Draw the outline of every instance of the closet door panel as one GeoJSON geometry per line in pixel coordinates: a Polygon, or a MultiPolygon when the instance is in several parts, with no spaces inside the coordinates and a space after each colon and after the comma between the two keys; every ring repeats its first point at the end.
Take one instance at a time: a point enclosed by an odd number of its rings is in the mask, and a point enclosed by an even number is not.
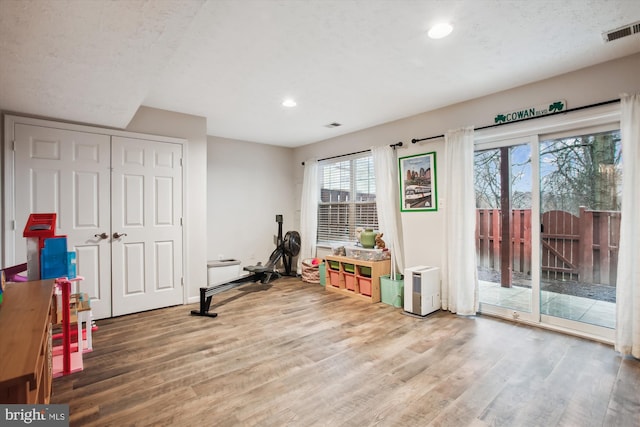
{"type": "Polygon", "coordinates": [[[17,235],[15,241],[16,263],[26,262],[26,245],[21,233],[30,213],[42,213],[55,212],[57,216],[56,235],[66,235],[69,252],[75,250],[77,255],[77,273],[85,278],[79,285],[79,291],[89,293],[94,318],[111,317],[111,255],[109,247],[110,238],[95,237],[105,232],[109,236],[110,226],[110,136],[33,125],[16,124],[14,129],[15,141],[14,147],[15,163],[15,215],[17,235]]]}
{"type": "Polygon", "coordinates": [[[111,308],[109,305],[108,310],[104,307],[100,307],[102,302],[110,301],[111,297],[110,292],[110,286],[105,286],[101,277],[103,273],[101,267],[101,259],[110,258],[109,249],[108,245],[76,245],[77,266],[82,266],[82,275],[84,278],[80,288],[90,296],[94,317],[96,317],[96,308],[100,309],[101,314],[100,318],[110,317],[110,312],[111,308]]]}
{"type": "Polygon", "coordinates": [[[144,294],[146,281],[145,278],[145,273],[147,269],[145,255],[145,246],[144,242],[135,242],[131,243],[121,243],[122,250],[117,252],[122,253],[122,263],[118,264],[122,266],[123,277],[124,276],[122,292],[125,298],[144,294]]]}
{"type": "MultiPolygon", "coordinates": [[[[35,170],[30,170],[29,179],[30,187],[28,192],[20,195],[23,196],[28,196],[28,200],[23,201],[28,205],[30,212],[38,213],[43,212],[61,212],[60,208],[61,204],[60,197],[61,187],[61,170],[35,170]]],[[[60,223],[61,218],[57,219],[60,223]]],[[[26,221],[22,225],[26,224],[26,221]]]]}
{"type": "Polygon", "coordinates": [[[182,146],[177,144],[119,137],[113,137],[112,142],[112,201],[113,233],[119,236],[112,244],[113,262],[113,315],[119,315],[183,303],[182,272],[182,168],[181,164],[182,146]]]}

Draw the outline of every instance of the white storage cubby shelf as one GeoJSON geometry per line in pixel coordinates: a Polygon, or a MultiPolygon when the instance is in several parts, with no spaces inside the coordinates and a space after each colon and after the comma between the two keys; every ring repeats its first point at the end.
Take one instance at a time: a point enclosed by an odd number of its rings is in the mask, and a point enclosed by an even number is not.
{"type": "Polygon", "coordinates": [[[380,291],[380,276],[382,276],[390,274],[390,259],[375,261],[358,259],[341,256],[325,255],[326,277],[326,290],[332,292],[340,293],[352,297],[361,299],[368,302],[375,303],[380,302],[381,298],[380,291]]]}

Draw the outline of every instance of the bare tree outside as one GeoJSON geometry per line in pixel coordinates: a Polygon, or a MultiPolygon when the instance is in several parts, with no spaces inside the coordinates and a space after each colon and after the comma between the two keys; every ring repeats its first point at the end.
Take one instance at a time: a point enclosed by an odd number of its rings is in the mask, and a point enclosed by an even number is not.
{"type": "Polygon", "coordinates": [[[541,211],[560,210],[578,215],[580,207],[596,210],[605,210],[616,211],[620,210],[621,174],[621,164],[620,133],[617,131],[545,141],[541,142],[541,179],[542,201],[541,211]]]}
{"type": "MultiPolygon", "coordinates": [[[[621,163],[620,132],[616,131],[543,141],[540,147],[542,206],[540,211],[562,210],[578,216],[580,207],[598,210],[620,210],[621,177],[622,171],[621,163]]],[[[500,208],[500,148],[475,152],[474,182],[477,208],[500,208]]],[[[528,146],[512,146],[511,180],[513,209],[523,209],[530,208],[531,198],[530,187],[530,176],[525,172],[531,161],[528,146]]]]}
{"type": "MultiPolygon", "coordinates": [[[[499,148],[475,152],[474,182],[477,208],[490,209],[500,209],[501,186],[500,169],[501,152],[499,148]]],[[[511,194],[511,204],[513,209],[526,209],[531,207],[531,191],[530,170],[531,156],[529,147],[527,144],[510,147],[512,161],[510,170],[511,194]]]]}

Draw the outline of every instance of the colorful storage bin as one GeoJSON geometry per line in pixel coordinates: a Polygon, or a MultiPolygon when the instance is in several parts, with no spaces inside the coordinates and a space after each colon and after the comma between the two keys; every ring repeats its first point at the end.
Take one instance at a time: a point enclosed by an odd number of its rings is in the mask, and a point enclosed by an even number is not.
{"type": "Polygon", "coordinates": [[[371,296],[372,292],[372,279],[370,278],[362,277],[358,277],[358,281],[360,294],[366,295],[367,296],[371,296]]]}
{"type": "Polygon", "coordinates": [[[321,263],[319,266],[320,283],[322,286],[326,286],[326,265],[325,263],[321,263]]]}
{"type": "Polygon", "coordinates": [[[390,275],[382,276],[381,275],[380,280],[381,302],[399,308],[403,306],[404,296],[404,283],[402,275],[397,275],[395,280],[391,280],[390,275]]]}
{"type": "Polygon", "coordinates": [[[356,276],[352,274],[344,273],[343,278],[344,276],[345,285],[346,289],[353,291],[355,291],[355,284],[356,276]]]}
{"type": "Polygon", "coordinates": [[[371,277],[371,267],[363,266],[358,266],[359,274],[361,276],[367,277],[371,277]]]}
{"type": "Polygon", "coordinates": [[[331,286],[338,288],[340,287],[340,276],[339,272],[329,269],[331,270],[328,270],[330,282],[331,286]]]}

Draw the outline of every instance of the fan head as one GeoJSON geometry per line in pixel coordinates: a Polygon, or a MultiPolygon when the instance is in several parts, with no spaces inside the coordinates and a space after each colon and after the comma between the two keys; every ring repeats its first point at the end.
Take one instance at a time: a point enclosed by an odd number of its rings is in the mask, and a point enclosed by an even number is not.
{"type": "Polygon", "coordinates": [[[283,249],[286,254],[291,257],[296,256],[299,254],[301,246],[301,239],[300,234],[296,231],[289,231],[284,235],[283,245],[283,249]]]}

